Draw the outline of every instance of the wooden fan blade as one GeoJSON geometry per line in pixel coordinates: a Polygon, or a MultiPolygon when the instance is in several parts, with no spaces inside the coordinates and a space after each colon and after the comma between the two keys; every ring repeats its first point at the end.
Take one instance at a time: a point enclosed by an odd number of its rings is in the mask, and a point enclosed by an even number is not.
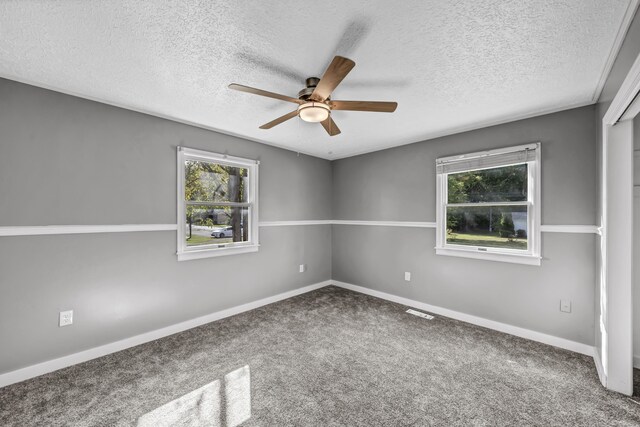
{"type": "Polygon", "coordinates": [[[303,104],[305,101],[295,98],[263,90],[242,85],[236,84],[235,83],[228,86],[231,89],[239,91],[258,95],[290,102],[298,104],[303,104]]]}
{"type": "Polygon", "coordinates": [[[355,66],[355,62],[347,58],[336,56],[326,70],[310,97],[311,100],[322,102],[326,100],[340,83],[353,68],[355,66]]]}
{"type": "Polygon", "coordinates": [[[341,132],[331,117],[329,116],[328,118],[321,122],[322,125],[330,136],[334,136],[340,134],[341,132]]]}
{"type": "Polygon", "coordinates": [[[298,112],[299,111],[295,110],[282,116],[276,119],[261,126],[260,125],[260,129],[269,129],[290,119],[296,116],[297,116],[298,112]]]}
{"type": "Polygon", "coordinates": [[[329,104],[333,110],[339,110],[358,111],[375,112],[394,112],[397,107],[397,102],[360,101],[330,101],[329,104]]]}

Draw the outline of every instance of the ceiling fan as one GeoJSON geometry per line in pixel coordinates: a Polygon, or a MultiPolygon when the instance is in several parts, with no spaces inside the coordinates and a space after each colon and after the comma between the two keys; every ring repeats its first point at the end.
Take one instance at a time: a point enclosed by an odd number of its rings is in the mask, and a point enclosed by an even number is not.
{"type": "Polygon", "coordinates": [[[340,135],[340,130],[331,117],[331,110],[338,110],[378,112],[394,112],[397,107],[397,102],[359,101],[335,101],[330,99],[330,95],[346,76],[355,67],[355,61],[337,55],[326,70],[322,78],[312,77],[306,79],[306,87],[298,93],[298,98],[291,97],[238,84],[230,84],[228,88],[232,89],[298,104],[297,109],[261,126],[260,129],[269,129],[296,116],[307,122],[321,123],[330,136],[340,135]]]}

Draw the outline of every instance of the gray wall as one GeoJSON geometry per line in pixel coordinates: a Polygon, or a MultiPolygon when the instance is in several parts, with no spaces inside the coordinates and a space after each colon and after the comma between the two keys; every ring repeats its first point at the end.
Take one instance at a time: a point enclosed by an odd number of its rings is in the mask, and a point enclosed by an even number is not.
{"type": "MultiPolygon", "coordinates": [[[[596,107],[596,128],[597,184],[598,201],[601,196],[601,174],[602,134],[602,119],[634,62],[640,53],[640,10],[635,16],[629,28],[622,45],[606,81],[596,107]]],[[[596,248],[596,279],[594,305],[596,324],[598,324],[601,315],[600,300],[600,264],[602,256],[600,251],[601,243],[598,236],[596,248]]],[[[595,340],[595,345],[601,353],[601,335],[596,329],[595,340]]],[[[634,305],[635,318],[640,318],[640,306],[634,305]]],[[[598,207],[598,226],[601,222],[600,218],[602,207],[599,202],[598,207]]],[[[640,356],[636,351],[635,356],[640,356]]]]}
{"type": "MultiPolygon", "coordinates": [[[[431,304],[587,344],[593,344],[594,330],[595,234],[542,233],[542,266],[538,267],[434,255],[435,230],[365,226],[334,225],[332,243],[333,279],[367,287],[431,304]],[[572,299],[572,314],[562,313],[559,309],[560,299],[572,299]],[[402,276],[405,271],[412,272],[412,281],[407,284],[402,276]]],[[[333,194],[334,218],[346,220],[384,220],[435,221],[435,158],[538,141],[542,144],[542,223],[546,225],[596,224],[596,167],[594,106],[580,108],[408,145],[333,162],[333,194]]]]}
{"type": "MultiPolygon", "coordinates": [[[[176,262],[176,232],[152,232],[16,237],[0,237],[0,373],[90,348],[331,278],[330,225],[260,228],[261,247],[257,253],[182,262],[176,262]],[[74,326],[57,328],[58,311],[74,309],[74,326]],[[300,263],[309,265],[306,273],[297,272],[300,263]]],[[[178,145],[260,159],[260,215],[261,221],[331,219],[331,164],[327,161],[118,108],[0,79],[0,226],[64,224],[139,224],[176,223],[176,149],[178,145]]]]}
{"type": "MultiPolygon", "coordinates": [[[[0,238],[0,373],[118,340],[233,306],[332,278],[584,343],[593,344],[596,236],[588,234],[543,234],[543,264],[541,268],[434,255],[435,230],[360,226],[318,226],[261,228],[261,247],[258,253],[177,263],[175,255],[175,232],[158,232],[0,238]],[[57,328],[58,311],[74,308],[74,326],[57,328]],[[559,312],[559,299],[572,299],[572,314],[559,312]],[[412,271],[412,282],[403,282],[403,271],[412,271]],[[308,264],[307,273],[297,273],[300,263],[308,264]]],[[[323,219],[435,221],[435,161],[436,157],[538,141],[542,141],[542,224],[597,224],[596,129],[594,119],[599,112],[590,106],[330,162],[201,129],[9,81],[0,79],[0,226],[63,224],[139,224],[176,222],[175,159],[177,145],[260,159],[260,217],[262,221],[323,219]]]]}

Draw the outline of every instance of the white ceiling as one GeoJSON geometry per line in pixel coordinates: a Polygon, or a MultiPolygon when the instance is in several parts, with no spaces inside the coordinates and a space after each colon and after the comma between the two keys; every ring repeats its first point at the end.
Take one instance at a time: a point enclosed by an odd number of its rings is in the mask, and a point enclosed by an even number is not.
{"type": "Polygon", "coordinates": [[[0,76],[224,132],[328,159],[345,157],[511,120],[593,103],[598,95],[638,1],[629,0],[555,0],[505,1],[501,0],[323,1],[123,1],[117,2],[64,0],[0,1],[0,76]],[[330,138],[319,124],[306,123],[296,118],[267,131],[257,127],[296,108],[294,104],[228,90],[227,84],[234,82],[296,97],[306,77],[319,76],[336,53],[353,59],[357,65],[333,94],[332,99],[396,101],[400,104],[394,114],[335,111],[332,115],[343,134],[330,138]]]}

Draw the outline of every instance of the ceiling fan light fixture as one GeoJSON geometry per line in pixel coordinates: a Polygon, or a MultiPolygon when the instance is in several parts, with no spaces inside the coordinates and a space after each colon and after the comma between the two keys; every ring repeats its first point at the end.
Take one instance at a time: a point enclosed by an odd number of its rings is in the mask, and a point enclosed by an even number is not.
{"type": "Polygon", "coordinates": [[[298,114],[301,119],[307,122],[317,123],[322,122],[328,118],[330,114],[330,107],[324,103],[316,102],[308,102],[303,104],[298,107],[298,114]]]}
{"type": "Polygon", "coordinates": [[[355,61],[336,55],[325,71],[322,78],[311,77],[306,80],[306,87],[298,93],[298,99],[288,96],[234,83],[229,85],[230,89],[284,101],[297,104],[297,108],[261,126],[260,129],[270,129],[298,116],[304,121],[314,123],[320,123],[330,136],[339,135],[341,131],[331,117],[331,110],[382,112],[393,113],[397,106],[397,102],[363,101],[338,101],[330,99],[333,91],[354,67],[355,61]]]}

